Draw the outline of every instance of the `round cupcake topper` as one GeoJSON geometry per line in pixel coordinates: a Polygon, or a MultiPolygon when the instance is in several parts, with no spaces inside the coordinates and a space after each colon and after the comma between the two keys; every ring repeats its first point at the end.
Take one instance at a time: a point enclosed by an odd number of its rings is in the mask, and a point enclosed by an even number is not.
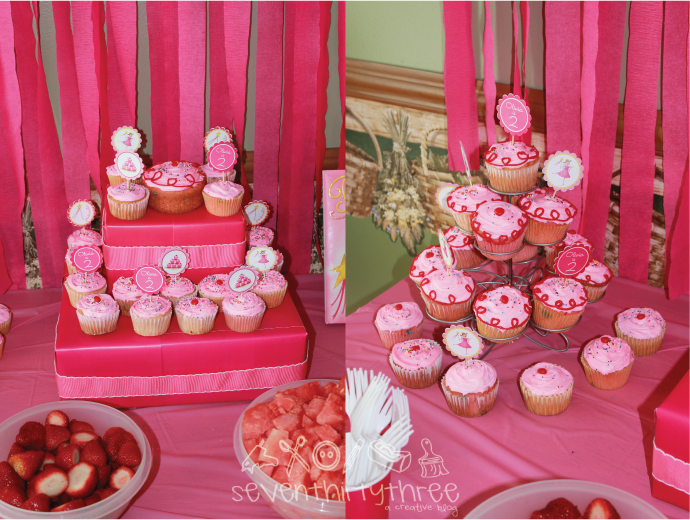
{"type": "Polygon", "coordinates": [[[70,262],[78,271],[90,273],[98,270],[102,264],[103,258],[100,251],[97,247],[85,246],[75,248],[70,251],[70,262]]]}
{"type": "Polygon", "coordinates": [[[213,170],[224,174],[231,170],[237,162],[238,154],[233,144],[229,142],[221,142],[213,145],[208,152],[208,163],[213,170]]]}
{"type": "Polygon", "coordinates": [[[590,253],[588,249],[579,245],[573,245],[566,248],[558,254],[554,262],[554,269],[559,276],[564,277],[574,277],[585,269],[590,260],[590,253]]]}
{"type": "Polygon", "coordinates": [[[257,270],[249,267],[240,267],[232,271],[225,282],[229,290],[240,293],[250,291],[258,282],[261,275],[257,270]]]}
{"type": "Polygon", "coordinates": [[[499,100],[497,108],[498,118],[501,125],[511,136],[519,136],[527,132],[531,125],[531,116],[529,108],[520,96],[512,94],[506,94],[499,100]]]}
{"type": "Polygon", "coordinates": [[[442,230],[439,229],[438,232],[439,244],[442,257],[448,269],[452,268],[454,264],[454,256],[445,236],[442,230]]]}
{"type": "Polygon", "coordinates": [[[472,179],[471,172],[466,155],[464,147],[462,141],[460,141],[460,147],[463,160],[465,168],[465,174],[467,175],[469,182],[470,185],[472,185],[472,179]]]}
{"type": "Polygon", "coordinates": [[[115,166],[121,176],[128,180],[135,180],[143,174],[144,170],[144,165],[140,157],[136,152],[130,151],[119,151],[115,158],[115,166]]]}
{"type": "Polygon", "coordinates": [[[112,134],[111,143],[115,151],[118,152],[126,151],[135,152],[140,148],[142,141],[141,134],[134,127],[124,126],[119,128],[112,134]]]}
{"type": "Polygon", "coordinates": [[[189,255],[185,249],[177,247],[173,247],[167,249],[161,257],[159,262],[159,266],[166,274],[173,276],[182,274],[186,270],[189,265],[189,255]]]}
{"type": "Polygon", "coordinates": [[[465,359],[477,358],[482,353],[483,345],[481,337],[469,328],[461,326],[454,326],[445,330],[443,337],[443,341],[447,348],[457,357],[465,359]]]}
{"type": "Polygon", "coordinates": [[[267,202],[255,200],[249,203],[244,209],[247,218],[252,226],[258,226],[264,223],[268,219],[270,210],[267,202]]]}
{"type": "Polygon", "coordinates": [[[251,249],[247,256],[246,262],[248,266],[260,271],[267,271],[273,268],[277,263],[277,256],[275,250],[269,247],[263,246],[259,246],[251,249]]]}
{"type": "Polygon", "coordinates": [[[447,203],[447,199],[454,190],[460,186],[453,184],[445,184],[436,190],[436,201],[443,211],[450,214],[452,212],[449,208],[447,203]]]}
{"type": "Polygon", "coordinates": [[[206,134],[204,138],[204,147],[207,153],[209,152],[212,147],[216,144],[221,143],[232,143],[232,138],[230,132],[226,129],[222,127],[216,127],[209,130],[206,134]]]}
{"type": "Polygon", "coordinates": [[[165,284],[165,275],[157,266],[143,266],[136,270],[133,276],[134,283],[144,292],[150,294],[154,294],[160,292],[165,284]]]}
{"type": "Polygon", "coordinates": [[[85,200],[76,200],[68,207],[68,218],[71,223],[76,226],[88,226],[95,218],[96,212],[95,207],[92,202],[85,200]]]}
{"type": "Polygon", "coordinates": [[[543,171],[543,176],[549,186],[556,190],[567,191],[572,189],[580,183],[584,173],[584,167],[581,160],[573,153],[567,151],[557,152],[551,155],[544,164],[543,171]]]}

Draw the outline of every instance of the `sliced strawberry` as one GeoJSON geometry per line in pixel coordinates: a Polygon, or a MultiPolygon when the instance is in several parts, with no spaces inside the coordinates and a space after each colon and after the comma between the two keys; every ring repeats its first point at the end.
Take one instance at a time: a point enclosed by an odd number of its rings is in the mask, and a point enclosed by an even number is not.
{"type": "Polygon", "coordinates": [[[98,474],[96,468],[91,464],[84,462],[79,462],[70,469],[68,473],[69,484],[65,492],[71,497],[77,499],[86,497],[94,491],[98,482],[98,474]]]}
{"type": "Polygon", "coordinates": [[[33,450],[16,454],[9,458],[9,463],[20,477],[27,481],[29,481],[36,472],[43,460],[44,456],[44,452],[42,451],[33,450]]]}
{"type": "Polygon", "coordinates": [[[561,497],[551,501],[543,509],[533,512],[530,519],[580,519],[582,516],[577,508],[573,503],[566,499],[561,497]]]}
{"type": "Polygon", "coordinates": [[[588,519],[620,519],[621,517],[615,508],[608,500],[601,498],[595,498],[587,507],[583,515],[583,518],[588,519]]]}
{"type": "Polygon", "coordinates": [[[44,494],[39,494],[30,498],[23,503],[20,507],[26,510],[40,512],[50,512],[50,500],[48,496],[44,494]]]}
{"type": "Polygon", "coordinates": [[[57,448],[60,443],[70,440],[71,434],[69,430],[65,427],[48,424],[45,428],[45,444],[46,450],[51,451],[57,448]]]}
{"type": "Polygon", "coordinates": [[[67,495],[66,493],[62,493],[62,494],[55,498],[51,499],[51,503],[53,503],[57,508],[57,506],[65,504],[73,500],[72,499],[72,498],[67,495]]]}
{"type": "Polygon", "coordinates": [[[86,505],[83,499],[76,499],[78,500],[73,500],[55,508],[51,509],[51,512],[64,512],[82,508],[86,505]]]}
{"type": "Polygon", "coordinates": [[[111,466],[106,464],[101,466],[97,467],[98,475],[98,481],[97,488],[102,489],[107,486],[109,482],[109,478],[112,470],[111,466]]]}
{"type": "Polygon", "coordinates": [[[136,442],[129,441],[122,445],[122,446],[118,452],[116,462],[122,466],[126,466],[130,468],[135,468],[141,463],[142,455],[140,450],[136,442]]]}
{"type": "Polygon", "coordinates": [[[54,454],[50,452],[46,452],[44,456],[43,462],[41,464],[39,468],[39,472],[42,472],[46,467],[47,466],[52,464],[53,466],[55,463],[55,456],[54,454]]]}
{"type": "Polygon", "coordinates": [[[27,450],[43,450],[45,445],[46,435],[45,426],[35,421],[31,421],[24,424],[20,429],[15,441],[27,450]]]}
{"type": "Polygon", "coordinates": [[[46,426],[50,425],[54,425],[63,427],[68,428],[69,426],[69,419],[67,415],[63,412],[59,410],[55,410],[50,412],[47,416],[45,423],[46,426]]]}
{"type": "Polygon", "coordinates": [[[106,443],[105,450],[108,456],[109,460],[114,461],[116,460],[120,449],[126,442],[130,442],[124,434],[118,433],[119,434],[112,435],[106,443]]]}
{"type": "Polygon", "coordinates": [[[108,498],[117,492],[119,490],[112,487],[111,487],[104,490],[99,493],[102,501],[108,498]]]}
{"type": "Polygon", "coordinates": [[[70,440],[70,444],[75,444],[81,449],[89,442],[94,440],[98,441],[99,437],[95,433],[91,432],[79,432],[71,435],[70,440]]]}
{"type": "Polygon", "coordinates": [[[80,461],[87,462],[97,467],[105,465],[107,462],[107,456],[105,451],[98,440],[96,439],[90,441],[81,449],[80,456],[80,461]]]}
{"type": "Polygon", "coordinates": [[[88,423],[82,421],[72,420],[69,425],[69,429],[72,434],[83,432],[95,432],[93,426],[88,423]]]}
{"type": "Polygon", "coordinates": [[[18,475],[10,464],[3,460],[0,464],[0,489],[10,485],[17,485],[24,490],[26,487],[26,482],[18,475]]]}
{"type": "Polygon", "coordinates": [[[110,487],[119,490],[123,488],[134,476],[134,472],[130,467],[122,466],[112,472],[110,478],[110,487]]]}
{"type": "Polygon", "coordinates": [[[85,499],[84,500],[86,506],[92,505],[100,501],[101,499],[100,495],[96,492],[95,492],[85,499]]]}
{"type": "Polygon", "coordinates": [[[125,436],[128,440],[135,441],[134,436],[124,429],[120,427],[112,427],[107,430],[103,436],[103,442],[107,444],[112,436],[117,434],[121,434],[125,436]]]}
{"type": "Polygon", "coordinates": [[[26,502],[27,498],[24,490],[17,485],[10,485],[3,488],[0,492],[0,501],[7,503],[16,507],[21,507],[24,502],[26,502]]]}
{"type": "Polygon", "coordinates": [[[44,494],[51,498],[56,498],[67,490],[69,481],[67,473],[55,465],[51,465],[42,472],[34,476],[29,483],[28,490],[28,496],[32,497],[38,494],[44,494]]]}
{"type": "Polygon", "coordinates": [[[8,454],[7,460],[9,461],[10,457],[13,455],[27,451],[23,447],[16,442],[15,441],[12,445],[8,454]]]}
{"type": "Polygon", "coordinates": [[[63,448],[69,445],[69,440],[61,442],[54,450],[52,450],[54,454],[56,454],[63,448]]]}
{"type": "Polygon", "coordinates": [[[59,449],[55,459],[55,464],[65,471],[69,471],[73,466],[80,462],[80,451],[78,445],[70,444],[60,449],[59,449]]]}

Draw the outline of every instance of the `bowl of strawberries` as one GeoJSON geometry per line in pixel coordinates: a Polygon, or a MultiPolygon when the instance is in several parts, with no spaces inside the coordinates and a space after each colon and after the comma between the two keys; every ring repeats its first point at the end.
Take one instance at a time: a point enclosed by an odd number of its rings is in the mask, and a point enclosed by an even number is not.
{"type": "Polygon", "coordinates": [[[35,406],[12,416],[0,424],[0,454],[7,454],[7,458],[0,463],[0,518],[119,518],[146,481],[152,465],[152,453],[149,443],[141,429],[126,414],[105,405],[84,401],[60,401],[35,406]]]}
{"type": "Polygon", "coordinates": [[[344,483],[346,414],[345,409],[345,377],[340,380],[320,379],[297,381],[276,387],[259,396],[240,416],[234,431],[234,450],[243,470],[257,486],[260,494],[277,513],[286,518],[345,518],[345,501],[344,483]]]}

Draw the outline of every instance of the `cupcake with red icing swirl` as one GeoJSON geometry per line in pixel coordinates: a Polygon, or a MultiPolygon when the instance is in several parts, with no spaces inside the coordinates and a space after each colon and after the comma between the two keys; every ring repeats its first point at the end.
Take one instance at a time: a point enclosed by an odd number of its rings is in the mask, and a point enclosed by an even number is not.
{"type": "Polygon", "coordinates": [[[456,268],[461,269],[470,269],[480,265],[487,260],[474,246],[474,238],[464,233],[457,227],[452,227],[445,231],[444,235],[454,255],[456,262],[456,268]]]}
{"type": "Polygon", "coordinates": [[[269,228],[261,226],[255,226],[251,228],[249,235],[249,248],[258,247],[271,247],[273,242],[274,236],[274,232],[269,228]]]}
{"type": "Polygon", "coordinates": [[[520,334],[526,327],[532,313],[532,308],[528,295],[510,285],[503,285],[478,293],[473,306],[477,321],[477,330],[483,336],[497,343],[507,343],[507,339],[520,334]]]}
{"type": "Polygon", "coordinates": [[[580,358],[588,382],[596,388],[604,390],[615,390],[624,386],[628,381],[634,360],[633,351],[624,339],[605,335],[590,341],[583,349],[580,358]]]}
{"type": "Polygon", "coordinates": [[[447,198],[447,204],[459,228],[468,233],[473,233],[471,222],[472,213],[476,210],[479,204],[485,202],[502,200],[501,196],[489,190],[487,186],[479,184],[478,185],[464,186],[456,188],[447,198]]]}
{"type": "Polygon", "coordinates": [[[266,309],[266,304],[261,298],[252,292],[246,292],[242,293],[235,293],[223,299],[222,308],[227,326],[232,330],[237,332],[246,333],[253,332],[259,328],[266,309]]]}
{"type": "Polygon", "coordinates": [[[244,193],[244,189],[241,185],[226,181],[221,181],[205,185],[203,189],[203,198],[207,211],[213,215],[221,217],[228,217],[234,215],[240,211],[244,193]]]}
{"type": "Polygon", "coordinates": [[[10,308],[0,303],[0,334],[5,335],[9,332],[11,325],[13,314],[10,308]]]}
{"type": "Polygon", "coordinates": [[[524,370],[519,379],[519,385],[525,406],[532,413],[543,416],[550,416],[560,414],[567,409],[571,401],[574,384],[574,377],[565,369],[558,365],[544,362],[540,362],[524,370]]]}
{"type": "Polygon", "coordinates": [[[174,308],[177,321],[181,331],[190,335],[196,335],[205,334],[209,332],[213,329],[218,309],[217,305],[207,298],[200,298],[192,296],[183,298],[178,301],[174,308]]]}
{"type": "Polygon", "coordinates": [[[120,277],[113,285],[112,294],[119,306],[123,316],[130,316],[130,309],[133,304],[144,295],[143,291],[135,284],[132,277],[120,277]]]}
{"type": "Polygon", "coordinates": [[[221,306],[224,298],[228,296],[236,294],[236,293],[226,286],[226,281],[230,275],[226,274],[215,274],[206,276],[198,285],[198,294],[202,297],[212,300],[216,305],[221,306]]]}
{"type": "Polygon", "coordinates": [[[548,267],[552,270],[554,269],[554,263],[557,255],[567,247],[576,245],[581,246],[587,249],[591,252],[593,251],[593,246],[589,240],[583,236],[578,234],[574,230],[569,230],[562,241],[554,246],[545,246],[546,254],[546,262],[548,267]]]}
{"type": "Polygon", "coordinates": [[[521,197],[516,205],[528,215],[528,220],[525,239],[532,244],[551,244],[563,240],[568,229],[578,211],[576,207],[569,202],[554,195],[549,195],[545,189],[539,189],[521,197]]]}
{"type": "Polygon", "coordinates": [[[534,303],[534,310],[532,314],[532,320],[539,327],[550,330],[566,330],[576,325],[585,309],[587,302],[587,294],[580,283],[570,278],[558,278],[554,277],[542,280],[531,286],[534,303]]]}
{"type": "Polygon", "coordinates": [[[77,304],[77,315],[81,329],[85,333],[91,335],[100,335],[112,332],[116,329],[120,311],[119,306],[111,296],[106,294],[85,296],[77,304]]]}
{"type": "Polygon", "coordinates": [[[197,286],[190,280],[181,276],[168,276],[164,285],[160,293],[161,296],[172,302],[174,308],[176,307],[180,300],[184,298],[196,296],[197,292],[197,286]]]}
{"type": "Polygon", "coordinates": [[[508,140],[496,143],[490,146],[484,156],[487,173],[491,187],[501,192],[508,193],[519,193],[531,190],[538,182],[539,153],[536,148],[520,141],[511,142],[508,140]]]}
{"type": "Polygon", "coordinates": [[[467,418],[475,418],[486,414],[494,407],[497,397],[499,382],[495,368],[491,365],[482,361],[473,359],[466,361],[461,361],[451,366],[443,377],[441,385],[449,409],[456,415],[467,418]]]}
{"type": "Polygon", "coordinates": [[[69,275],[64,283],[66,289],[71,303],[74,308],[77,308],[77,303],[84,297],[97,294],[102,294],[106,292],[107,287],[105,278],[101,275],[97,273],[86,273],[82,272],[69,275]]]}
{"type": "Polygon", "coordinates": [[[144,184],[150,191],[150,197],[149,204],[151,208],[164,213],[179,214],[192,211],[202,206],[204,202],[202,196],[202,192],[206,183],[205,176],[201,171],[198,164],[184,161],[169,161],[152,166],[143,173],[144,184]]]}
{"type": "MultiPolygon", "coordinates": [[[[438,246],[430,246],[424,250],[414,258],[409,271],[409,277],[419,286],[423,279],[437,271],[446,269],[446,265],[442,257],[440,247],[438,246]]],[[[456,264],[453,264],[452,269],[456,269],[456,264]]]]}
{"type": "Polygon", "coordinates": [[[262,273],[256,285],[251,290],[265,301],[267,308],[275,308],[282,304],[287,290],[288,283],[280,272],[269,270],[262,273]]]}
{"type": "Polygon", "coordinates": [[[145,216],[149,200],[149,191],[146,187],[135,184],[122,183],[114,186],[112,185],[107,188],[107,199],[111,214],[118,219],[127,220],[136,220],[145,216]]]}
{"type": "Polygon", "coordinates": [[[167,331],[170,325],[172,316],[172,303],[165,298],[155,295],[148,295],[137,300],[130,309],[130,313],[135,333],[141,336],[145,336],[149,337],[162,335],[167,331]]]}
{"type": "Polygon", "coordinates": [[[650,308],[629,308],[619,314],[616,319],[615,325],[616,335],[627,342],[636,356],[648,356],[654,354],[660,349],[666,329],[666,323],[662,316],[656,311],[650,308]]]}
{"type": "Polygon", "coordinates": [[[422,335],[422,331],[424,323],[424,316],[421,310],[417,304],[413,302],[402,302],[398,303],[385,305],[378,310],[374,321],[374,325],[377,330],[383,346],[390,350],[396,344],[409,340],[420,339],[422,335]]]}
{"type": "Polygon", "coordinates": [[[420,285],[421,292],[429,314],[434,318],[444,321],[455,322],[469,315],[471,311],[472,299],[475,288],[475,281],[463,271],[448,270],[444,269],[433,272],[423,279],[420,285]]]}
{"type": "Polygon", "coordinates": [[[613,275],[612,270],[607,266],[596,260],[591,259],[583,271],[574,276],[574,279],[580,283],[584,288],[587,294],[588,302],[596,301],[603,297],[607,287],[613,275]]]}
{"type": "Polygon", "coordinates": [[[527,225],[527,214],[517,207],[505,202],[491,202],[481,203],[472,216],[472,227],[475,234],[477,244],[484,256],[496,260],[507,260],[514,257],[523,248],[523,241],[527,225]],[[501,253],[496,255],[491,253],[501,253]]]}
{"type": "Polygon", "coordinates": [[[406,387],[414,389],[422,389],[434,385],[440,378],[442,366],[442,350],[439,344],[434,341],[426,339],[415,339],[396,344],[392,347],[389,357],[389,363],[399,383],[406,387]]]}

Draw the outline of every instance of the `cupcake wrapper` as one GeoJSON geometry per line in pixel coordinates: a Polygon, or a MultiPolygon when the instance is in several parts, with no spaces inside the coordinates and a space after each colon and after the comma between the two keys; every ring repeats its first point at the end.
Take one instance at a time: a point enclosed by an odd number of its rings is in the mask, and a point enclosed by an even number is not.
{"type": "Polygon", "coordinates": [[[509,338],[518,334],[525,330],[528,323],[528,321],[521,325],[520,326],[504,330],[492,326],[485,323],[478,318],[476,322],[477,326],[477,329],[480,334],[489,338],[496,343],[506,343],[516,341],[514,340],[507,341],[502,338],[509,338]]]}
{"type": "Polygon", "coordinates": [[[91,335],[99,335],[113,332],[116,328],[120,312],[118,308],[115,313],[107,316],[91,317],[85,315],[79,310],[77,310],[77,315],[81,329],[85,333],[91,335]]]}
{"type": "Polygon", "coordinates": [[[0,334],[5,335],[8,333],[11,327],[11,323],[13,318],[13,314],[10,310],[10,315],[8,319],[4,322],[0,324],[0,334]]]}
{"type": "Polygon", "coordinates": [[[604,285],[600,286],[589,285],[584,282],[580,282],[583,286],[587,294],[588,302],[596,301],[602,297],[607,289],[608,283],[604,285]]]}
{"type": "Polygon", "coordinates": [[[527,409],[534,414],[544,416],[550,416],[559,414],[565,411],[568,407],[571,401],[574,384],[572,382],[570,386],[564,393],[548,396],[542,396],[536,395],[529,391],[525,385],[520,380],[519,384],[524,403],[527,409]]]}
{"type": "Polygon", "coordinates": [[[123,220],[136,220],[145,216],[148,204],[150,193],[146,187],[146,196],[142,200],[134,202],[128,202],[118,201],[108,195],[108,201],[110,210],[114,217],[123,220]]]}
{"type": "Polygon", "coordinates": [[[287,290],[287,282],[286,285],[281,289],[273,291],[261,292],[263,291],[252,290],[255,294],[263,299],[265,303],[267,308],[273,308],[277,307],[282,304],[287,290]]]}
{"type": "Polygon", "coordinates": [[[526,240],[535,244],[549,244],[562,241],[564,239],[570,224],[561,224],[540,222],[529,217],[528,220],[525,236],[526,240]]]}
{"type": "Polygon", "coordinates": [[[453,212],[452,214],[458,227],[463,230],[469,233],[474,233],[471,226],[471,220],[472,212],[465,212],[459,213],[453,212]]]}
{"type": "Polygon", "coordinates": [[[120,310],[120,311],[123,316],[130,316],[130,310],[132,306],[137,300],[127,301],[129,300],[119,300],[115,299],[119,306],[120,310]]]}
{"type": "Polygon", "coordinates": [[[539,252],[539,248],[530,244],[525,244],[522,250],[517,253],[513,258],[513,262],[519,262],[531,259],[537,256],[539,252]]]}
{"type": "Polygon", "coordinates": [[[470,269],[476,267],[486,261],[486,258],[477,250],[474,247],[470,250],[458,249],[454,249],[453,252],[456,259],[456,269],[470,269]]]}
{"type": "Polygon", "coordinates": [[[641,357],[653,355],[660,349],[665,333],[666,325],[664,324],[660,335],[654,338],[644,339],[639,339],[631,337],[621,332],[616,321],[615,326],[616,336],[626,341],[631,348],[635,356],[639,356],[641,357]]]}
{"type": "Polygon", "coordinates": [[[623,387],[628,381],[634,360],[626,367],[618,371],[608,374],[603,374],[600,372],[591,368],[588,364],[583,355],[581,355],[580,360],[584,370],[587,381],[596,388],[604,390],[615,390],[623,387]]]}
{"type": "Polygon", "coordinates": [[[191,335],[197,335],[209,333],[213,329],[217,313],[217,309],[212,315],[202,317],[190,316],[186,316],[176,311],[177,322],[182,332],[191,335]]]}
{"type": "Polygon", "coordinates": [[[482,253],[485,257],[495,260],[507,260],[516,256],[520,251],[523,244],[524,232],[514,240],[503,244],[499,244],[488,241],[477,235],[476,237],[477,245],[488,253],[482,253]],[[520,250],[511,255],[492,255],[491,252],[496,253],[509,253],[516,250],[520,250]]]}
{"type": "Polygon", "coordinates": [[[260,327],[263,316],[264,316],[265,310],[259,314],[254,316],[233,316],[224,311],[225,320],[228,327],[235,332],[247,333],[255,331],[260,327]]]}
{"type": "Polygon", "coordinates": [[[447,321],[457,321],[465,317],[471,313],[471,307],[474,294],[465,302],[461,302],[452,304],[444,304],[436,302],[430,299],[422,292],[421,293],[430,315],[435,318],[447,321]]]}
{"type": "Polygon", "coordinates": [[[472,418],[479,417],[486,414],[494,407],[497,397],[499,383],[498,378],[492,387],[481,393],[472,393],[464,395],[451,390],[445,385],[445,376],[441,385],[449,409],[456,415],[466,418],[472,418]]]}
{"type": "Polygon", "coordinates": [[[166,296],[162,294],[160,294],[160,296],[168,300],[172,303],[174,309],[176,307],[180,300],[184,298],[197,296],[198,289],[195,285],[195,288],[193,292],[187,295],[176,297],[166,296]]]}
{"type": "Polygon", "coordinates": [[[398,366],[389,358],[389,363],[399,383],[408,388],[415,389],[421,389],[429,387],[437,383],[440,377],[442,368],[442,360],[443,356],[441,355],[432,366],[415,370],[408,370],[398,366]]]}
{"type": "Polygon", "coordinates": [[[547,329],[554,330],[566,329],[575,325],[584,311],[568,313],[549,308],[537,299],[534,299],[533,304],[532,320],[540,327],[547,329]]]}
{"type": "Polygon", "coordinates": [[[4,337],[3,337],[1,338],[0,339],[0,359],[2,359],[2,355],[3,357],[5,343],[6,341],[4,337]]]}
{"type": "Polygon", "coordinates": [[[172,314],[172,308],[165,315],[148,318],[141,318],[132,313],[131,315],[134,331],[141,336],[159,336],[167,332],[171,322],[172,314]]]}
{"type": "Polygon", "coordinates": [[[487,174],[491,187],[499,191],[507,193],[515,193],[528,191],[537,185],[539,175],[538,168],[538,162],[536,159],[533,163],[529,163],[521,168],[512,169],[496,167],[490,164],[486,163],[487,174]]]}
{"type": "Polygon", "coordinates": [[[385,348],[391,350],[395,344],[410,340],[418,339],[422,339],[422,331],[424,323],[424,319],[422,316],[422,321],[417,325],[409,329],[404,329],[391,331],[378,329],[374,323],[382,343],[385,348]]]}
{"type": "Polygon", "coordinates": [[[202,194],[207,211],[213,215],[221,217],[228,217],[234,215],[240,211],[243,197],[243,193],[232,199],[222,199],[211,196],[204,192],[202,194]]]}
{"type": "MultiPolygon", "coordinates": [[[[114,186],[123,183],[128,180],[120,176],[107,174],[109,181],[110,185],[114,186]]],[[[141,176],[134,180],[130,180],[131,183],[140,185],[144,185],[143,176],[141,176]]]]}
{"type": "Polygon", "coordinates": [[[101,294],[105,293],[108,285],[105,285],[100,289],[94,291],[83,293],[78,292],[69,287],[66,281],[63,285],[66,287],[70,301],[70,302],[75,309],[79,301],[85,297],[90,295],[101,294]]]}
{"type": "Polygon", "coordinates": [[[554,265],[555,259],[558,253],[558,251],[555,246],[547,246],[545,247],[546,251],[546,262],[548,267],[552,270],[554,270],[554,265]]]}

